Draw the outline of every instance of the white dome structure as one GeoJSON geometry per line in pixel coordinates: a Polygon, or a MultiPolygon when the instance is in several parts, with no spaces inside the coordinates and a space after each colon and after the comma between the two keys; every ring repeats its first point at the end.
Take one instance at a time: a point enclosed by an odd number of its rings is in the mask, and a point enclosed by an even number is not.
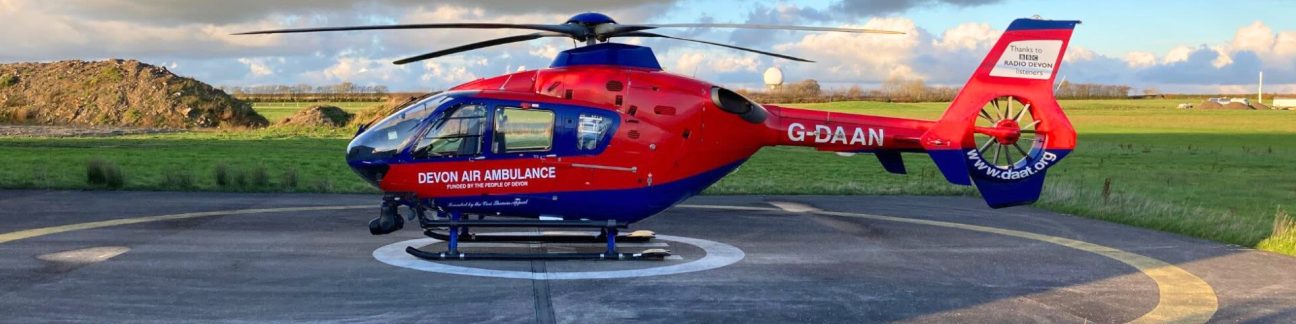
{"type": "Polygon", "coordinates": [[[784,75],[781,69],[777,67],[771,67],[765,71],[763,75],[764,82],[767,87],[772,89],[777,88],[783,84],[784,80],[784,75]]]}

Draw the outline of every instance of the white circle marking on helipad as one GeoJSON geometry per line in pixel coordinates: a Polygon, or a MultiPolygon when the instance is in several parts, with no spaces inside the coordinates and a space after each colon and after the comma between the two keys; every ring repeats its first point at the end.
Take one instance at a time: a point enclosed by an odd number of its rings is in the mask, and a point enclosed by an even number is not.
{"type": "MultiPolygon", "coordinates": [[[[700,259],[683,263],[640,269],[603,271],[559,272],[547,272],[541,273],[525,271],[498,270],[451,265],[446,263],[459,261],[436,262],[417,258],[405,252],[407,246],[425,246],[442,241],[432,238],[416,239],[398,242],[383,246],[375,250],[372,255],[378,261],[394,266],[423,271],[470,276],[538,280],[563,280],[610,279],[668,275],[709,270],[727,266],[743,259],[746,255],[742,250],[730,245],[713,241],[693,238],[664,235],[656,235],[656,239],[692,245],[704,250],[706,255],[700,259]]],[[[653,261],[597,261],[601,262],[655,262],[653,261]]]]}

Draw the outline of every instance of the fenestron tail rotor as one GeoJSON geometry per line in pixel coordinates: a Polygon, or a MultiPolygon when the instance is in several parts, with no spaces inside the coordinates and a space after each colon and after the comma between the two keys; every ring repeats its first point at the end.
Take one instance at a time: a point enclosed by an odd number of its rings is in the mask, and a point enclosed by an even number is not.
{"type": "Polygon", "coordinates": [[[1016,132],[974,132],[974,139],[977,144],[977,152],[983,160],[997,167],[1004,168],[1010,168],[1021,163],[1030,163],[1038,158],[1038,148],[1042,146],[1045,136],[1036,131],[1041,121],[1036,118],[1029,103],[1024,103],[1022,99],[1012,96],[1003,96],[995,98],[986,104],[979,112],[977,117],[976,128],[981,130],[1006,129],[1014,130],[1016,132]]]}
{"type": "Polygon", "coordinates": [[[595,13],[583,13],[573,17],[563,24],[518,24],[496,23],[447,23],[380,25],[285,29],[237,33],[233,35],[257,35],[272,34],[380,30],[449,29],[516,29],[541,31],[537,33],[513,36],[469,44],[416,56],[396,61],[395,64],[404,64],[472,50],[547,37],[567,37],[591,45],[617,37],[652,37],[686,41],[718,46],[786,59],[804,62],[813,61],[786,55],[712,42],[645,32],[642,31],[661,28],[728,28],[858,33],[881,34],[904,34],[903,32],[871,29],[805,26],[790,26],[755,24],[693,23],[671,24],[619,24],[606,15],[595,13]]]}

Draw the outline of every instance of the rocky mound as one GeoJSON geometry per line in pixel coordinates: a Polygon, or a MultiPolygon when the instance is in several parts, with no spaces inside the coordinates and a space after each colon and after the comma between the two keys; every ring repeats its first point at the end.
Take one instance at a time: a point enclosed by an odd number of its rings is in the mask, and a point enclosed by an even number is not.
{"type": "Polygon", "coordinates": [[[1223,105],[1223,109],[1234,110],[1252,110],[1253,108],[1249,105],[1237,102],[1230,102],[1230,103],[1223,105]]]}
{"type": "Polygon", "coordinates": [[[211,86],[193,79],[175,75],[165,68],[130,60],[110,60],[97,62],[77,61],[64,61],[49,63],[26,63],[0,64],[0,123],[93,126],[117,126],[163,128],[218,127],[260,127],[268,125],[268,121],[254,111],[248,103],[242,102],[211,86]]]}
{"type": "Polygon", "coordinates": [[[1205,109],[1209,110],[1218,109],[1222,109],[1224,105],[1220,105],[1220,104],[1213,101],[1206,101],[1196,106],[1197,109],[1205,109]]]}
{"type": "Polygon", "coordinates": [[[317,127],[339,127],[347,125],[353,117],[353,115],[335,106],[312,106],[300,110],[280,121],[276,123],[276,126],[294,126],[317,127]]]}

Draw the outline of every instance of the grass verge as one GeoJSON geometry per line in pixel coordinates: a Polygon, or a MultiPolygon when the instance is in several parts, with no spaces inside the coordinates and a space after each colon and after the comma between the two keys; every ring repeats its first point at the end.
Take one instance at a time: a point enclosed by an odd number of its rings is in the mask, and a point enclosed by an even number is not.
{"type": "Polygon", "coordinates": [[[1296,219],[1289,215],[1283,208],[1279,207],[1275,213],[1273,227],[1273,234],[1258,244],[1257,248],[1290,255],[1296,255],[1296,219]]]}

